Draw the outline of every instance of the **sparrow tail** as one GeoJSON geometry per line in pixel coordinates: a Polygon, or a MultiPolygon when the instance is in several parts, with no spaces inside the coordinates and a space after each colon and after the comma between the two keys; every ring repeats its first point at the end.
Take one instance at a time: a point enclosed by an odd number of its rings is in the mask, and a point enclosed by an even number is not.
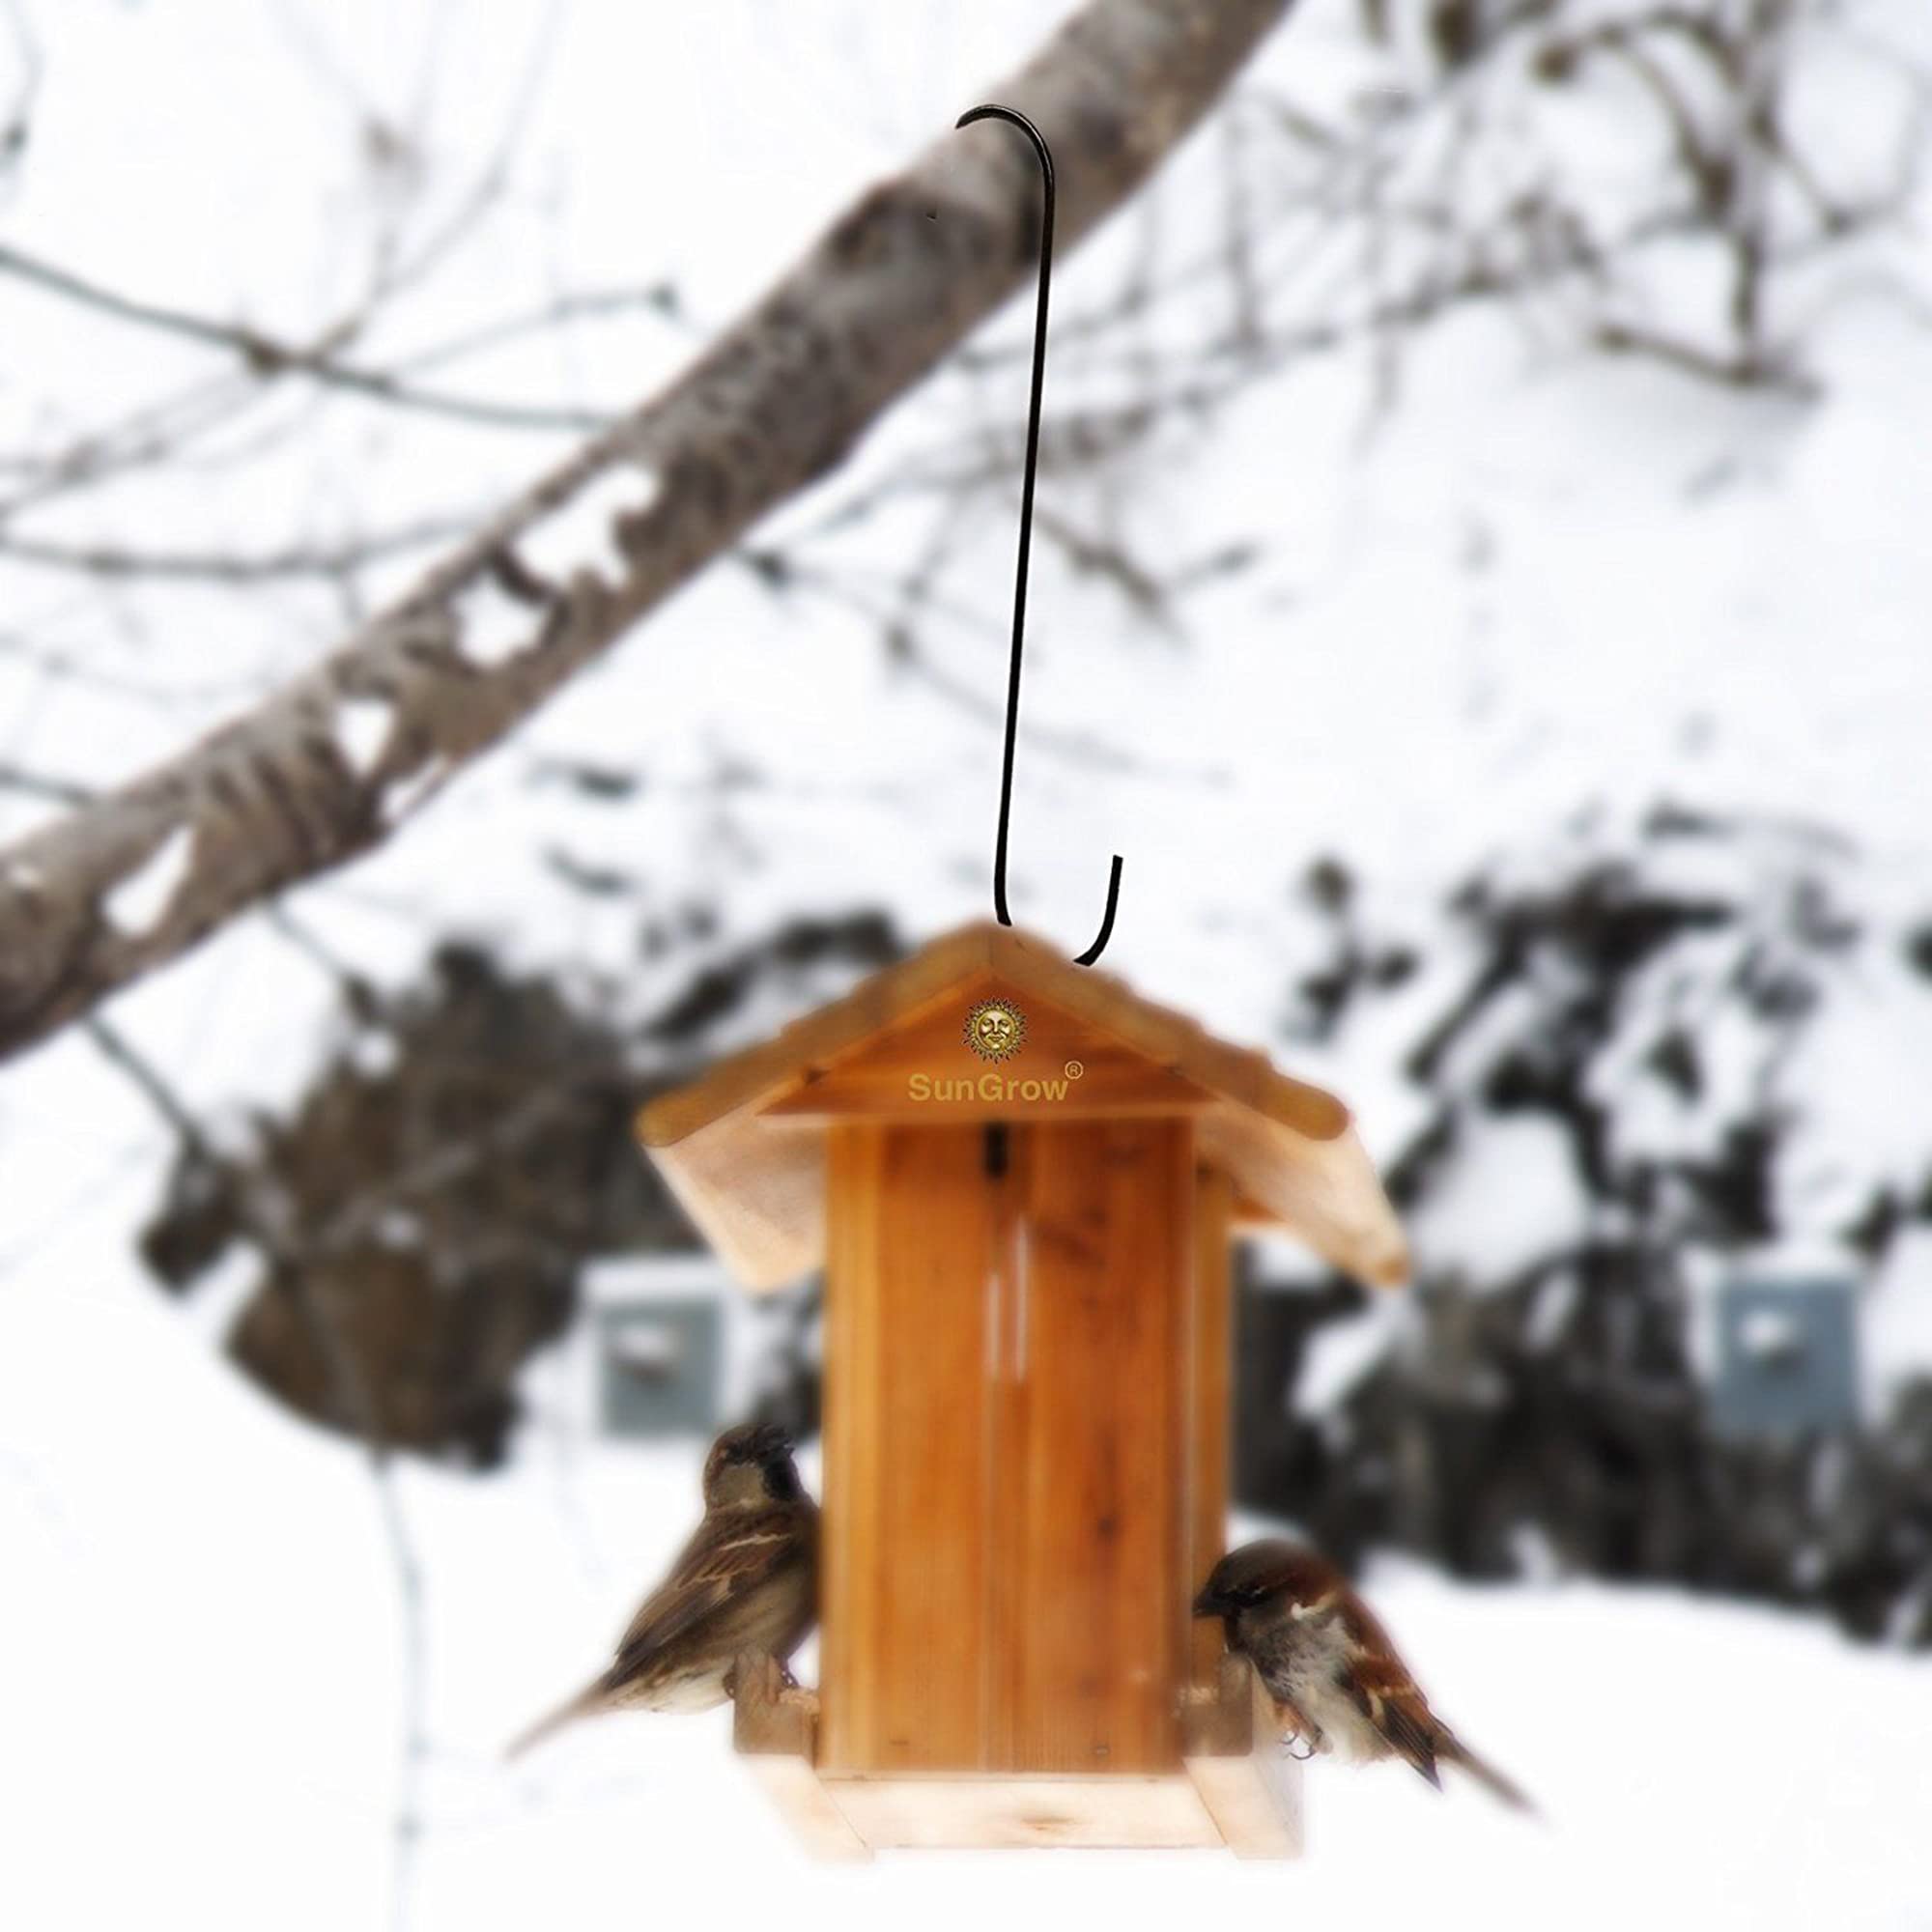
{"type": "Polygon", "coordinates": [[[1458,1765],[1501,1802],[1513,1808],[1533,1816],[1538,1815],[1536,1806],[1523,1791],[1495,1768],[1453,1737],[1445,1734],[1437,1743],[1437,1754],[1443,1760],[1458,1765]]]}
{"type": "Polygon", "coordinates": [[[514,1739],[504,1749],[503,1758],[506,1763],[519,1758],[567,1725],[602,1708],[605,1686],[601,1678],[542,1717],[514,1739]]]}

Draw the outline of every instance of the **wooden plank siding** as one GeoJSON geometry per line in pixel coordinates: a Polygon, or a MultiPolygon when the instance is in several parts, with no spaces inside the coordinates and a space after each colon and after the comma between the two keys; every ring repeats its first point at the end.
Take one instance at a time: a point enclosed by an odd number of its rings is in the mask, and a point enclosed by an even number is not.
{"type": "Polygon", "coordinates": [[[1185,1633],[1181,1590],[1186,1341],[1183,1328],[1191,1245],[1194,1171],[1191,1130],[1184,1120],[1029,1126],[1020,1138],[1024,1218],[1018,1236],[1026,1262],[1014,1451],[1019,1480],[1002,1550],[1018,1582],[1018,1626],[1006,1633],[1010,1688],[998,1714],[1010,1740],[1002,1768],[1033,1773],[1169,1771],[1179,1763],[1176,1702],[1185,1633]]]}
{"type": "MultiPolygon", "coordinates": [[[[1004,1175],[990,1174],[984,1127],[838,1124],[829,1142],[832,1222],[827,1288],[821,1766],[831,1772],[1149,1773],[1179,1768],[1176,1704],[1193,1651],[1186,1607],[1208,1512],[1218,1540],[1226,1462],[1196,1406],[1208,1389],[1196,1323],[1225,1306],[1225,1280],[1204,1296],[1194,1277],[1202,1253],[1226,1254],[1197,1234],[1198,1180],[1191,1123],[1183,1118],[1008,1126],[1004,1175]],[[1212,1499],[1204,1504],[1192,1487],[1205,1452],[1212,1499]]],[[[1224,1245],[1226,1187],[1212,1201],[1224,1245]]]]}
{"type": "Polygon", "coordinates": [[[827,1283],[822,1619],[823,1764],[851,1769],[973,1768],[982,1764],[986,1726],[988,1470],[987,1297],[999,1203],[985,1182],[982,1130],[973,1125],[906,1130],[866,1124],[838,1126],[829,1141],[832,1242],[827,1283]]]}
{"type": "MultiPolygon", "coordinates": [[[[1233,1226],[1236,1204],[1233,1179],[1219,1168],[1201,1168],[1196,1177],[1193,1264],[1190,1277],[1191,1318],[1188,1321],[1191,1433],[1188,1444],[1188,1552],[1185,1566],[1189,1603],[1225,1550],[1231,1478],[1233,1409],[1233,1226]]],[[[1190,1680],[1199,1688],[1216,1684],[1225,1641],[1217,1620],[1189,1618],[1190,1680]]]]}

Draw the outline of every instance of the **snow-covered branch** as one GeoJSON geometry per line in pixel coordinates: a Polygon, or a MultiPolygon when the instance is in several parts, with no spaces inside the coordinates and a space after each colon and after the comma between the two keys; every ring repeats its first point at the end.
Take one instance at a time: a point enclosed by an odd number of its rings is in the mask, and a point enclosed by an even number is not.
{"type": "MultiPolygon", "coordinates": [[[[0,854],[0,1056],[42,1038],[264,899],[378,844],[467,761],[488,748],[773,507],[837,465],[869,425],[1025,279],[1035,258],[1038,180],[1025,148],[995,125],[946,134],[900,174],[873,186],[690,370],[513,500],[314,669],[164,764],[79,808],[0,854]]],[[[1034,117],[1053,144],[1059,177],[1058,238],[1070,244],[1126,198],[1209,105],[1291,0],[1094,0],[995,95],[1034,117]]]]}

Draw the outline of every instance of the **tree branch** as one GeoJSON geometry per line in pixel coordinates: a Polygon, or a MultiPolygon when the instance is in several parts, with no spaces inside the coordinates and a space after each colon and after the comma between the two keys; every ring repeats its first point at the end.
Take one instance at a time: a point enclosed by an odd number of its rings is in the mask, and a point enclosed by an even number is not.
{"type": "Polygon", "coordinates": [[[591,412],[509,403],[419,388],[389,373],[348,364],[335,359],[327,345],[343,331],[330,329],[317,346],[286,343],[247,326],[225,323],[126,297],[19,249],[0,244],[0,271],[112,318],[233,354],[261,381],[294,374],[396,407],[447,416],[486,426],[581,432],[605,428],[609,419],[591,412]]]}
{"type": "Polygon", "coordinates": [[[365,536],[309,544],[293,544],[277,551],[257,553],[140,551],[109,544],[65,543],[14,537],[0,528],[0,558],[23,566],[113,580],[139,578],[242,585],[296,579],[339,580],[388,557],[450,540],[461,532],[458,519],[440,516],[365,536]]]}
{"type": "Polygon", "coordinates": [[[96,796],[91,789],[77,782],[31,770],[6,759],[0,759],[0,788],[62,805],[77,806],[89,803],[96,796]]]}
{"type": "MultiPolygon", "coordinates": [[[[838,465],[867,428],[1033,272],[1039,198],[1036,163],[1006,129],[988,126],[946,133],[904,171],[867,191],[749,313],[667,389],[590,440],[448,554],[399,603],[368,623],[317,668],[169,761],[0,852],[0,1057],[41,1039],[141,975],[180,955],[246,907],[377,845],[460,766],[492,745],[773,507],[838,465]],[[537,534],[573,554],[563,569],[538,569],[526,545],[537,534]],[[156,887],[146,895],[116,895],[124,882],[156,887]]],[[[1292,0],[1094,0],[995,95],[1037,120],[1053,146],[1059,179],[1059,237],[1070,245],[1129,196],[1208,107],[1292,0]]]]}

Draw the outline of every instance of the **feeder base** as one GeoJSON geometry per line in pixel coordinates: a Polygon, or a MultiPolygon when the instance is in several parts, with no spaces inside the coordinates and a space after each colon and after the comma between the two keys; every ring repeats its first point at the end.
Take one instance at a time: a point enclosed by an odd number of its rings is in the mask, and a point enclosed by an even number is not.
{"type": "Polygon", "coordinates": [[[1301,1766],[1279,1750],[1272,1711],[1243,1658],[1224,1657],[1216,1686],[1185,1693],[1181,1711],[1183,1766],[1168,1775],[1036,1776],[928,1774],[857,1775],[817,1768],[815,1692],[785,1684],[770,1659],[745,1658],[737,1669],[735,1746],[809,1851],[820,1859],[867,1859],[874,1850],[962,1848],[1227,1848],[1242,1859],[1293,1859],[1302,1850],[1301,1766]]]}

